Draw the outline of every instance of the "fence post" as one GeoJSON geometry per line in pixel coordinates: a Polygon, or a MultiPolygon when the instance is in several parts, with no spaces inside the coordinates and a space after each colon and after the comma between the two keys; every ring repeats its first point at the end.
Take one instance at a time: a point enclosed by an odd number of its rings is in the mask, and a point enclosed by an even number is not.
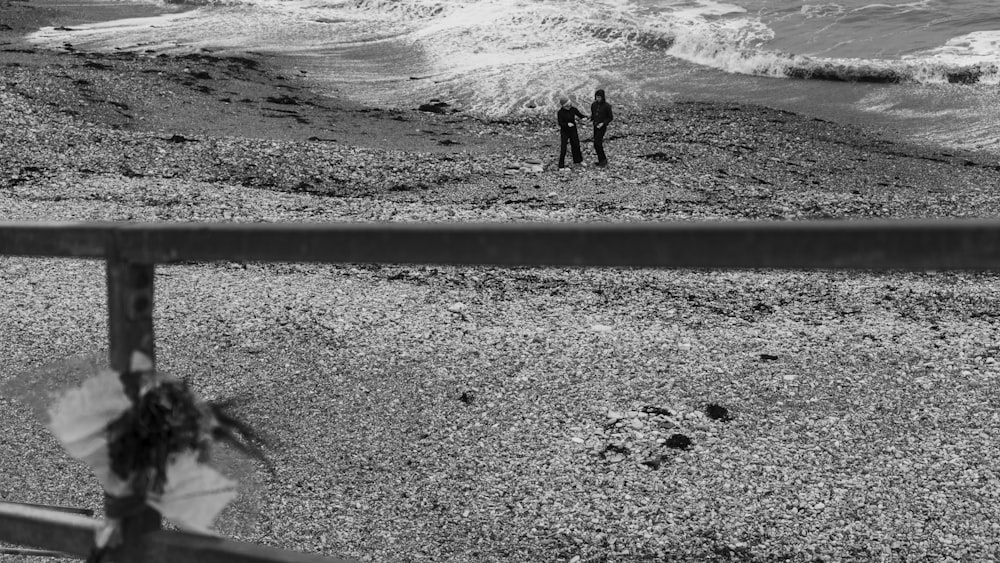
{"type": "MultiPolygon", "coordinates": [[[[109,362],[112,369],[122,374],[122,381],[128,394],[134,398],[138,390],[138,378],[128,372],[132,351],[141,351],[155,362],[155,348],[153,326],[153,304],[154,264],[129,263],[118,255],[117,239],[113,238],[106,262],[109,322],[109,362]]],[[[161,518],[158,512],[144,504],[139,512],[126,515],[121,520],[122,544],[111,553],[113,560],[122,563],[140,563],[143,559],[141,539],[145,533],[161,529],[161,518]]],[[[115,516],[111,498],[105,495],[105,511],[107,516],[115,516]]]]}

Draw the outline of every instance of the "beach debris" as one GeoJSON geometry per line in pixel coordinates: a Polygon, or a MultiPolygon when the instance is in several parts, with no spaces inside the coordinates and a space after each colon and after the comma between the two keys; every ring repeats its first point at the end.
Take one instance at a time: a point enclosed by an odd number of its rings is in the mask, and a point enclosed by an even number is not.
{"type": "Polygon", "coordinates": [[[535,174],[542,173],[544,170],[544,165],[540,160],[530,159],[525,160],[508,164],[505,169],[504,174],[509,175],[524,173],[535,174]]]}
{"type": "Polygon", "coordinates": [[[641,461],[640,460],[640,464],[648,467],[653,470],[658,470],[662,463],[668,460],[668,456],[660,454],[662,455],[657,455],[651,456],[641,461]]]}
{"type": "Polygon", "coordinates": [[[710,403],[705,406],[705,414],[710,419],[725,422],[732,420],[732,418],[727,408],[723,406],[714,403],[710,403]]]}
{"type": "Polygon", "coordinates": [[[648,405],[641,407],[640,412],[652,415],[656,415],[669,417],[673,416],[671,412],[667,409],[662,407],[648,405]]]}
{"type": "Polygon", "coordinates": [[[690,438],[684,434],[674,433],[663,443],[667,447],[677,449],[688,449],[692,443],[690,438]]]}
{"type": "Polygon", "coordinates": [[[163,140],[173,143],[198,142],[200,142],[196,139],[192,139],[179,134],[175,134],[170,137],[163,140]]]}
{"type": "Polygon", "coordinates": [[[626,458],[631,452],[629,448],[620,444],[607,444],[604,449],[600,452],[600,456],[610,463],[618,463],[625,460],[626,458]]]}
{"type": "Polygon", "coordinates": [[[779,356],[772,354],[767,353],[763,353],[759,355],[760,360],[765,361],[775,361],[779,359],[779,356]]]}
{"type": "Polygon", "coordinates": [[[453,113],[456,110],[450,109],[449,103],[436,99],[432,99],[427,103],[421,104],[417,109],[420,111],[441,114],[453,113]]]}
{"type": "Polygon", "coordinates": [[[265,101],[269,103],[287,105],[299,105],[299,100],[284,94],[279,96],[269,96],[265,98],[265,101]]]}

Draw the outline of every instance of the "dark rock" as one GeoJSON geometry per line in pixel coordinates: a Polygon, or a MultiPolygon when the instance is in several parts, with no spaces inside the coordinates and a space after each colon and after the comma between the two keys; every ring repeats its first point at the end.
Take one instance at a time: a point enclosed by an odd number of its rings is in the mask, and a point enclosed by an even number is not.
{"type": "MultiPolygon", "coordinates": [[[[627,456],[631,453],[629,449],[623,445],[613,444],[608,444],[599,454],[601,458],[607,459],[616,457],[617,456],[627,456]]],[[[621,461],[623,458],[616,458],[617,461],[621,461]]]]}
{"type": "Polygon", "coordinates": [[[170,137],[165,139],[167,142],[176,143],[195,142],[199,142],[195,139],[191,139],[178,134],[175,134],[170,137]]]}
{"type": "Polygon", "coordinates": [[[641,408],[641,412],[654,415],[673,416],[671,412],[668,409],[660,407],[648,405],[641,408]]]}
{"type": "Polygon", "coordinates": [[[473,394],[469,391],[463,391],[459,398],[460,401],[467,405],[473,404],[475,398],[473,394]]]}
{"type": "Polygon", "coordinates": [[[649,467],[654,470],[658,470],[661,465],[664,462],[668,459],[667,456],[661,455],[653,456],[641,461],[641,464],[649,467]]]}
{"type": "Polygon", "coordinates": [[[763,353],[759,355],[759,356],[762,361],[774,361],[779,359],[780,358],[776,355],[765,353],[763,353]]]}
{"type": "Polygon", "coordinates": [[[444,106],[436,104],[421,104],[418,108],[419,111],[434,113],[443,114],[448,113],[444,106]]]}
{"type": "Polygon", "coordinates": [[[287,95],[283,95],[279,96],[270,96],[265,99],[266,102],[277,104],[290,105],[299,105],[299,101],[294,98],[287,95]]]}
{"type": "Polygon", "coordinates": [[[688,436],[681,434],[672,434],[666,441],[664,445],[667,447],[677,449],[688,449],[692,442],[688,436]]]}
{"type": "Polygon", "coordinates": [[[442,114],[449,113],[449,104],[440,100],[432,99],[428,103],[420,105],[418,109],[420,111],[442,114]]]}
{"type": "Polygon", "coordinates": [[[705,413],[708,418],[725,422],[732,420],[727,408],[710,402],[705,408],[705,413]]]}
{"type": "Polygon", "coordinates": [[[640,155],[640,159],[641,158],[657,161],[672,161],[676,159],[676,155],[662,152],[656,152],[643,155],[640,155]]]}

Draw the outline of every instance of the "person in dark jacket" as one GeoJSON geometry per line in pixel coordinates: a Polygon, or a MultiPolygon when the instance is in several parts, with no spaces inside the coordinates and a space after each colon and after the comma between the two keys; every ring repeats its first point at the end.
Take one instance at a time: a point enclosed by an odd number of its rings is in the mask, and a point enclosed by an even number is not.
{"type": "Polygon", "coordinates": [[[565,160],[567,149],[567,142],[570,145],[574,164],[582,164],[583,158],[576,123],[577,118],[585,119],[587,117],[579,111],[572,103],[568,97],[562,96],[560,99],[560,108],[557,113],[557,117],[560,130],[561,144],[560,155],[558,164],[560,169],[565,168],[565,160]]]}
{"type": "Polygon", "coordinates": [[[612,107],[606,100],[604,89],[600,89],[595,92],[595,100],[591,106],[591,119],[594,128],[593,141],[594,148],[598,159],[597,166],[607,166],[607,160],[603,144],[604,137],[607,130],[608,124],[613,120],[612,107]]]}

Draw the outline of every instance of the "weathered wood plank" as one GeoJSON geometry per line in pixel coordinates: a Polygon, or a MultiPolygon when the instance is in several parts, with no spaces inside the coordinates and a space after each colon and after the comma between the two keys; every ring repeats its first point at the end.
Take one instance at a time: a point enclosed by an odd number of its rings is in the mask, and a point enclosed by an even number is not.
{"type": "Polygon", "coordinates": [[[56,256],[103,256],[98,247],[101,240],[117,239],[122,258],[141,263],[230,260],[247,261],[310,261],[342,263],[391,263],[524,266],[589,266],[606,267],[818,269],[1000,269],[1000,222],[984,220],[871,220],[863,221],[747,222],[711,223],[547,224],[534,223],[500,224],[279,224],[193,223],[61,225],[29,224],[20,235],[18,225],[0,223],[0,253],[33,254],[56,256]],[[65,239],[80,236],[88,239],[77,244],[65,239]]]}
{"type": "MultiPolygon", "coordinates": [[[[155,362],[154,325],[153,321],[155,272],[153,264],[138,264],[121,260],[117,254],[117,245],[109,249],[106,267],[107,285],[109,341],[109,364],[112,369],[122,374],[121,379],[126,392],[136,401],[139,389],[139,375],[130,373],[130,360],[133,352],[140,351],[155,362]]],[[[122,543],[110,553],[115,560],[130,563],[143,561],[140,539],[143,534],[161,528],[161,518],[158,512],[146,505],[139,512],[121,518],[122,543]]],[[[105,513],[115,518],[115,501],[105,495],[105,513]]]]}
{"type": "Polygon", "coordinates": [[[74,507],[70,507],[57,505],[52,505],[32,503],[18,502],[7,500],[6,503],[10,504],[40,508],[51,511],[65,512],[89,516],[93,516],[94,511],[90,509],[74,507]]]}
{"type": "Polygon", "coordinates": [[[10,548],[0,547],[0,554],[21,556],[26,557],[59,557],[64,558],[69,556],[64,553],[55,551],[23,548],[10,548]]]}
{"type": "Polygon", "coordinates": [[[283,550],[260,545],[180,532],[166,531],[148,533],[143,539],[146,548],[144,561],[151,563],[341,563],[359,563],[356,559],[323,556],[283,550]]]}
{"type": "Polygon", "coordinates": [[[0,502],[0,541],[68,554],[80,558],[85,558],[89,555],[94,544],[95,534],[101,525],[99,521],[82,515],[30,506],[0,502]]]}
{"type": "Polygon", "coordinates": [[[159,263],[180,260],[232,260],[463,264],[522,266],[590,266],[692,268],[836,268],[889,269],[1000,268],[1000,221],[855,221],[586,224],[267,224],[139,225],[123,227],[123,254],[132,259],[159,263]]]}
{"type": "Polygon", "coordinates": [[[109,235],[115,227],[115,223],[83,222],[46,223],[38,222],[14,223],[0,221],[0,255],[13,255],[94,258],[102,258],[105,254],[109,235]]]}

